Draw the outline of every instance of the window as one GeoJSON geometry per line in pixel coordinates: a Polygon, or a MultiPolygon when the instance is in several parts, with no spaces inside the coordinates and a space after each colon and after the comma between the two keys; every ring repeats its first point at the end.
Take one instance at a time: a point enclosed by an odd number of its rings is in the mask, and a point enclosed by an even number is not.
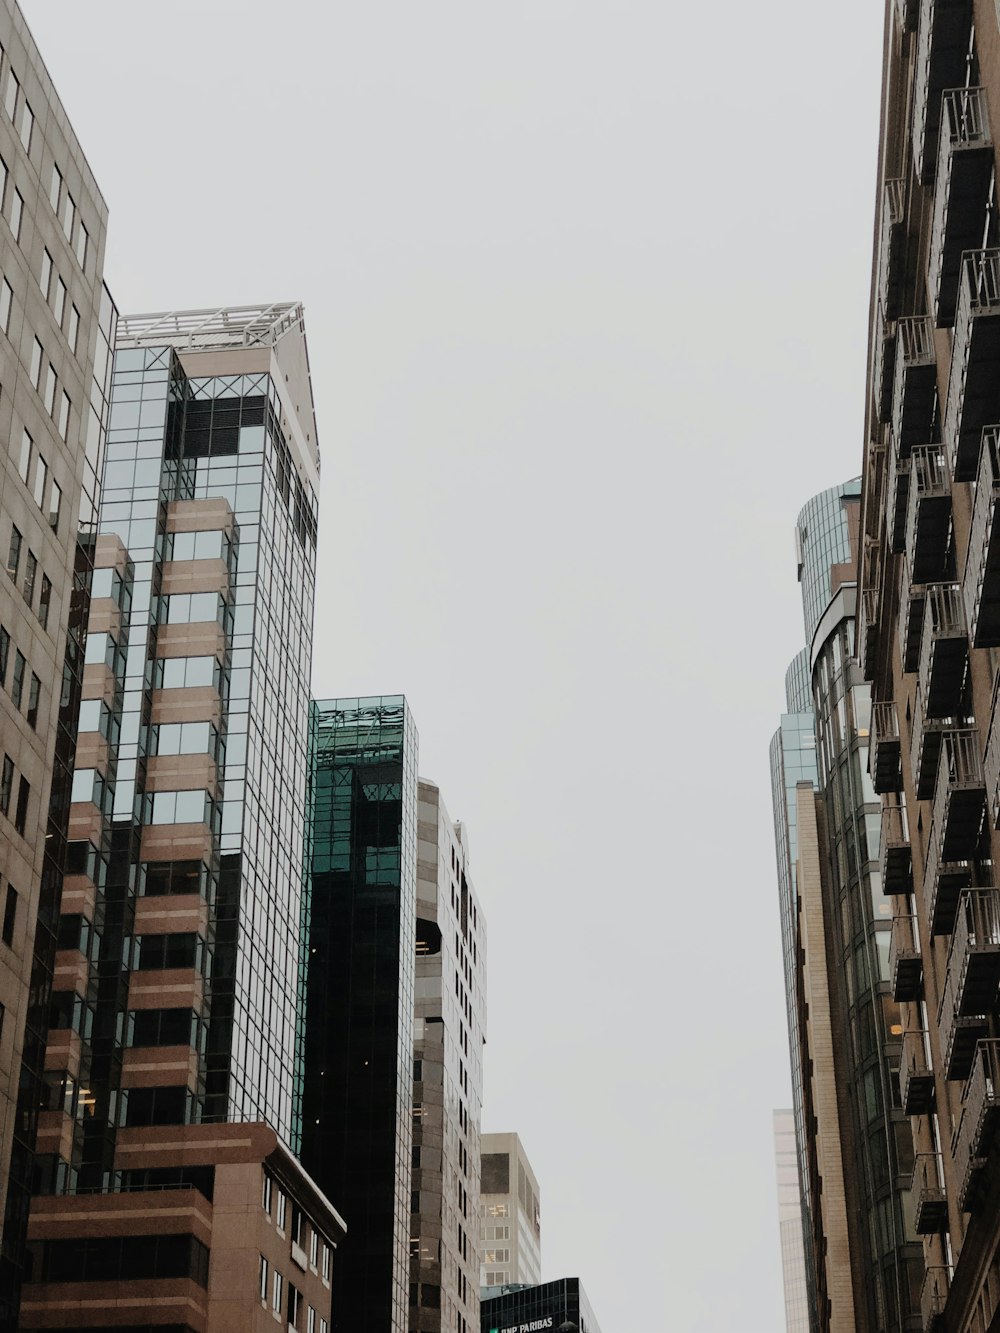
{"type": "Polygon", "coordinates": [[[14,771],[14,765],[10,756],[5,754],[2,767],[0,771],[0,811],[6,816],[9,812],[10,803],[12,794],[14,771]]]}
{"type": "Polygon", "coordinates": [[[33,341],[29,373],[32,384],[36,390],[40,390],[41,378],[41,372],[44,353],[44,349],[37,336],[33,341]]]}
{"type": "Polygon", "coordinates": [[[75,304],[71,306],[67,338],[71,352],[75,355],[77,350],[78,333],[80,320],[80,314],[75,304]]]}
{"type": "Polygon", "coordinates": [[[30,154],[34,122],[34,116],[30,106],[25,99],[22,108],[19,125],[20,138],[26,152],[30,154]]]}
{"type": "Polygon", "coordinates": [[[262,1208],[270,1217],[272,1198],[272,1179],[266,1172],[263,1177],[262,1196],[262,1208]]]}
{"type": "Polygon", "coordinates": [[[11,528],[11,547],[7,553],[7,573],[16,581],[21,562],[21,535],[16,528],[11,528]]]}
{"type": "Polygon", "coordinates": [[[0,327],[5,335],[9,334],[13,295],[13,290],[8,280],[4,279],[0,285],[0,327]]]}
{"type": "Polygon", "coordinates": [[[54,305],[54,313],[57,324],[62,327],[67,296],[67,287],[61,278],[57,278],[56,283],[54,305]]]}
{"type": "Polygon", "coordinates": [[[277,1198],[277,1212],[276,1221],[277,1229],[284,1234],[286,1223],[287,1201],[287,1197],[284,1192],[279,1187],[277,1198]]]}
{"type": "Polygon", "coordinates": [[[54,366],[49,362],[47,370],[43,399],[46,411],[50,416],[54,416],[56,394],[58,383],[58,377],[54,366]]]}
{"type": "Polygon", "coordinates": [[[32,671],[30,679],[28,703],[26,717],[29,725],[36,730],[39,709],[40,691],[40,679],[32,671]]]}
{"type": "Polygon", "coordinates": [[[22,435],[18,467],[19,475],[26,486],[29,480],[33,443],[32,438],[27,430],[23,430],[22,435]]]}
{"type": "Polygon", "coordinates": [[[24,201],[19,191],[15,189],[13,193],[13,198],[11,208],[10,225],[15,241],[20,241],[22,220],[23,216],[24,201]]]}
{"type": "Polygon", "coordinates": [[[5,1006],[0,1002],[0,1041],[2,1041],[4,1017],[5,1015],[5,1006]]]}
{"type": "Polygon", "coordinates": [[[48,467],[43,457],[39,454],[36,460],[33,491],[35,502],[39,508],[43,508],[48,476],[48,467]]]}
{"type": "Polygon", "coordinates": [[[61,438],[66,441],[68,436],[71,410],[71,399],[67,393],[63,391],[61,396],[58,421],[58,429],[61,438]]]}
{"type": "Polygon", "coordinates": [[[30,782],[22,775],[19,781],[19,786],[15,818],[14,822],[16,831],[21,835],[25,836],[28,808],[30,797],[30,782]]]}
{"type": "Polygon", "coordinates": [[[300,1331],[300,1317],[302,1313],[304,1304],[302,1295],[293,1283],[288,1283],[288,1326],[290,1330],[300,1331]]]}
{"type": "Polygon", "coordinates": [[[311,1229],[309,1259],[311,1267],[315,1270],[318,1262],[318,1253],[319,1237],[315,1227],[311,1229]]]}
{"type": "Polygon", "coordinates": [[[39,284],[44,297],[48,301],[50,293],[53,264],[52,258],[50,253],[46,247],[43,251],[39,284]]]}
{"type": "Polygon", "coordinates": [[[37,573],[38,562],[33,552],[29,549],[27,556],[25,575],[22,591],[24,600],[29,607],[33,607],[37,573]]]}
{"type": "Polygon", "coordinates": [[[67,191],[64,198],[62,221],[62,225],[64,233],[68,241],[72,243],[76,212],[76,205],[71,194],[67,191]]]}
{"type": "Polygon", "coordinates": [[[18,895],[14,887],[8,884],[6,894],[2,931],[2,939],[5,945],[11,946],[13,942],[17,910],[18,895]]]}
{"type": "MultiPolygon", "coordinates": [[[[315,1333],[316,1327],[316,1311],[311,1305],[308,1309],[306,1333],[315,1333]]],[[[2,1012],[0,1012],[0,1031],[2,1031],[2,1012]]]]}
{"type": "Polygon", "coordinates": [[[411,1190],[410,1211],[412,1213],[419,1213],[420,1209],[420,1195],[419,1190],[411,1190]]]}
{"type": "Polygon", "coordinates": [[[2,207],[5,200],[6,192],[6,187],[9,175],[8,169],[4,160],[0,157],[0,207],[2,207]]]}
{"type": "Polygon", "coordinates": [[[260,1256],[259,1289],[260,1299],[262,1304],[266,1305],[268,1296],[268,1284],[269,1268],[267,1259],[262,1255],[260,1256]]]}
{"type": "Polygon", "coordinates": [[[11,639],[9,632],[2,626],[0,626],[0,687],[5,686],[9,659],[9,654],[11,639]]]}
{"type": "Polygon", "coordinates": [[[47,629],[52,593],[52,584],[50,579],[43,573],[41,580],[39,604],[37,614],[38,619],[43,629],[47,629]]]}
{"type": "Polygon", "coordinates": [[[12,120],[14,119],[20,86],[19,81],[14,73],[13,69],[9,69],[7,82],[4,97],[4,104],[8,117],[12,120]]]}
{"type": "Polygon", "coordinates": [[[81,220],[77,236],[76,248],[76,253],[81,269],[86,269],[86,264],[88,251],[89,235],[86,227],[81,220]]]}
{"type": "Polygon", "coordinates": [[[328,1284],[330,1280],[331,1270],[331,1251],[329,1246],[324,1242],[323,1247],[322,1272],[322,1278],[324,1282],[328,1284]]]}
{"type": "Polygon", "coordinates": [[[329,1333],[328,1328],[328,1321],[324,1318],[321,1317],[319,1323],[320,1333],[329,1333]]]}
{"type": "Polygon", "coordinates": [[[282,1306],[282,1299],[283,1277],[278,1271],[273,1272],[272,1303],[273,1310],[280,1313],[282,1306]]]}
{"type": "Polygon", "coordinates": [[[293,1243],[301,1248],[302,1244],[303,1214],[297,1203],[293,1201],[292,1206],[290,1236],[293,1243]]]}
{"type": "Polygon", "coordinates": [[[24,683],[27,665],[26,658],[20,651],[16,651],[11,691],[11,697],[15,707],[20,710],[22,704],[24,683]]]}
{"type": "Polygon", "coordinates": [[[53,164],[52,175],[50,185],[50,202],[54,211],[58,212],[59,204],[63,182],[63,176],[58,166],[53,164]]]}
{"type": "Polygon", "coordinates": [[[58,532],[61,511],[62,491],[58,483],[53,479],[49,496],[48,521],[51,528],[58,532]]]}

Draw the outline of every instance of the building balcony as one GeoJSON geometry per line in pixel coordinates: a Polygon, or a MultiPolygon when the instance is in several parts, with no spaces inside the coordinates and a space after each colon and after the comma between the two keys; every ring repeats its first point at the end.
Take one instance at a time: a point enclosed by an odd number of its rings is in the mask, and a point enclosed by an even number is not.
{"type": "Polygon", "coordinates": [[[889,548],[893,554],[901,554],[906,548],[906,527],[911,477],[911,460],[909,456],[901,457],[894,455],[890,467],[886,497],[886,531],[889,548]]]}
{"type": "Polygon", "coordinates": [[[932,819],[923,880],[923,890],[930,933],[934,936],[952,933],[961,892],[971,886],[973,881],[973,864],[971,860],[961,860],[945,861],[942,856],[942,842],[935,824],[932,819]]]}
{"type": "Polygon", "coordinates": [[[927,586],[918,671],[918,683],[926,715],[930,718],[955,717],[961,712],[968,660],[968,638],[963,600],[958,584],[936,584],[927,586]]]}
{"type": "Polygon", "coordinates": [[[950,1287],[950,1270],[943,1266],[933,1266],[926,1269],[920,1299],[922,1326],[925,1333],[943,1333],[945,1327],[944,1312],[950,1287]]]}
{"type": "Polygon", "coordinates": [[[912,145],[915,168],[922,182],[928,184],[932,181],[937,162],[938,135],[941,127],[942,99],[945,90],[958,88],[965,80],[972,16],[972,0],[920,0],[917,27],[917,46],[914,74],[912,129],[912,145]]]}
{"type": "Polygon", "coordinates": [[[905,803],[889,804],[883,802],[881,824],[879,861],[884,894],[909,894],[912,889],[912,856],[905,803]]]}
{"type": "Polygon", "coordinates": [[[890,942],[889,967],[893,997],[897,1002],[912,1001],[921,997],[922,964],[916,916],[910,915],[898,915],[893,918],[890,942]]]}
{"type": "Polygon", "coordinates": [[[892,701],[874,702],[872,710],[872,734],[869,760],[871,777],[875,791],[879,794],[899,792],[901,788],[901,776],[900,759],[901,747],[896,704],[892,701]]]}
{"type": "Polygon", "coordinates": [[[988,1014],[973,1006],[981,997],[982,972],[977,978],[981,990],[966,987],[967,969],[971,954],[965,918],[969,911],[966,890],[960,900],[947,960],[937,1017],[944,1075],[950,1080],[966,1078],[971,1068],[977,1042],[987,1034],[989,1025],[988,1014]]]}
{"type": "Polygon", "coordinates": [[[952,498],[951,481],[944,449],[939,445],[923,445],[912,449],[906,521],[905,544],[912,579],[915,584],[930,584],[945,581],[950,571],[952,498]]]}
{"type": "Polygon", "coordinates": [[[943,94],[941,129],[937,155],[936,180],[928,265],[928,288],[936,324],[949,327],[954,321],[962,254],[982,245],[983,222],[993,165],[993,151],[984,90],[979,87],[950,89],[943,94]]]}
{"type": "Polygon", "coordinates": [[[875,329],[873,343],[873,397],[879,420],[884,424],[891,420],[896,354],[896,327],[894,322],[888,319],[880,303],[876,308],[875,329]]]}
{"type": "Polygon", "coordinates": [[[1000,525],[995,524],[1000,493],[1000,426],[990,425],[983,430],[963,589],[971,645],[978,647],[1000,647],[1000,525]]]}
{"type": "Polygon", "coordinates": [[[884,185],[880,223],[878,285],[879,300],[888,320],[894,320],[900,315],[905,266],[905,181],[900,178],[886,180],[884,185]]]}
{"type": "Polygon", "coordinates": [[[865,680],[873,680],[878,649],[879,631],[878,619],[879,607],[879,594],[876,588],[864,588],[858,608],[859,618],[857,637],[860,664],[865,680]]]}
{"type": "Polygon", "coordinates": [[[958,1186],[958,1204],[963,1211],[974,1212],[981,1201],[987,1160],[1000,1118],[1000,1038],[979,1041],[975,1051],[970,1072],[963,1091],[963,1107],[952,1141],[952,1152],[958,1186]]]}
{"type": "Polygon", "coordinates": [[[903,1111],[909,1115],[927,1114],[934,1102],[934,1080],[929,1051],[928,1032],[923,1029],[911,1029],[903,1033],[902,1056],[900,1066],[900,1090],[903,1111]]]}
{"type": "Polygon", "coordinates": [[[898,618],[898,647],[904,672],[915,672],[919,666],[921,642],[926,599],[925,585],[914,583],[908,557],[904,562],[898,618]]]}
{"type": "Polygon", "coordinates": [[[954,729],[957,724],[954,719],[928,718],[921,692],[918,687],[911,724],[910,760],[918,799],[932,799],[935,791],[942,736],[945,731],[954,729]]]}
{"type": "Polygon", "coordinates": [[[940,1152],[923,1152],[915,1154],[911,1188],[914,1207],[915,1229],[918,1235],[934,1234],[947,1227],[947,1202],[944,1187],[943,1165],[940,1152]]]}
{"type": "Polygon", "coordinates": [[[1000,380],[995,371],[1000,353],[1000,248],[965,252],[962,259],[952,345],[952,355],[943,431],[954,481],[971,481],[976,478],[983,428],[1000,419],[1000,380]]]}
{"type": "Polygon", "coordinates": [[[983,763],[987,795],[987,813],[988,825],[991,829],[1000,827],[1000,705],[1000,673],[994,683],[990,715],[990,723],[987,736],[983,763]]]}
{"type": "Polygon", "coordinates": [[[912,448],[932,440],[937,376],[933,321],[927,316],[911,316],[900,319],[897,324],[897,349],[894,369],[892,418],[895,448],[901,461],[907,459],[912,448]]]}
{"type": "Polygon", "coordinates": [[[933,826],[939,835],[941,862],[969,861],[977,852],[981,833],[986,794],[982,763],[979,750],[978,732],[969,728],[944,733],[933,810],[933,826]]]}

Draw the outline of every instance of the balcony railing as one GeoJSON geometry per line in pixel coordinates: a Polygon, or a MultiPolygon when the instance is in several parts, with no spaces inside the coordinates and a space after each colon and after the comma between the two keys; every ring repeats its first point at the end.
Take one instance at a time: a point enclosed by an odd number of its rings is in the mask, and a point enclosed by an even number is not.
{"type": "Polygon", "coordinates": [[[901,747],[896,704],[892,701],[881,701],[873,703],[872,714],[872,737],[870,751],[870,771],[874,788],[878,794],[897,792],[901,789],[900,755],[901,747]]]}
{"type": "Polygon", "coordinates": [[[911,458],[894,456],[890,467],[886,497],[886,529],[889,548],[894,554],[901,554],[906,547],[906,525],[911,476],[911,458]]]}
{"type": "Polygon", "coordinates": [[[984,773],[987,795],[987,817],[990,829],[1000,827],[1000,673],[994,683],[989,725],[984,756],[984,773]]]}
{"type": "Polygon", "coordinates": [[[958,967],[957,1008],[961,1014],[991,1013],[995,1006],[1000,985],[1000,891],[992,887],[965,890],[961,897],[953,936],[951,953],[958,967]]]}
{"type": "Polygon", "coordinates": [[[961,709],[968,658],[968,641],[963,600],[958,584],[939,584],[927,586],[924,623],[922,632],[918,682],[927,716],[941,718],[959,715],[961,709]]]}
{"type": "Polygon", "coordinates": [[[970,1071],[977,1042],[988,1033],[988,1015],[972,1007],[970,1001],[979,995],[974,991],[966,993],[966,985],[968,957],[967,936],[963,928],[969,910],[966,891],[960,900],[952,940],[947,959],[937,1016],[944,1074],[947,1079],[965,1079],[970,1071]]]}
{"type": "Polygon", "coordinates": [[[937,157],[936,180],[928,265],[928,288],[938,326],[950,326],[954,319],[962,253],[982,245],[983,220],[993,165],[992,144],[984,90],[978,87],[953,89],[944,93],[942,104],[942,123],[937,157]]]}
{"type": "Polygon", "coordinates": [[[981,1200],[986,1166],[1000,1117],[1000,1039],[981,1040],[976,1048],[970,1072],[963,1091],[963,1109],[952,1140],[952,1152],[958,1189],[958,1205],[965,1211],[974,1211],[981,1200]]]}
{"type": "Polygon", "coordinates": [[[904,672],[915,672],[919,666],[921,641],[926,598],[926,586],[913,581],[910,563],[908,557],[903,562],[900,590],[900,600],[897,629],[899,654],[904,672]]]}
{"type": "Polygon", "coordinates": [[[890,942],[889,967],[893,997],[897,1002],[912,1001],[920,997],[922,965],[916,916],[911,915],[898,915],[893,918],[890,942]]]}
{"type": "Polygon", "coordinates": [[[914,74],[912,133],[914,163],[922,183],[929,184],[936,166],[943,93],[946,89],[957,88],[964,82],[972,18],[972,0],[920,0],[917,30],[917,47],[914,74]]]}
{"type": "Polygon", "coordinates": [[[902,1053],[900,1068],[900,1088],[903,1111],[908,1115],[925,1114],[934,1102],[934,1079],[930,1057],[928,1034],[924,1029],[911,1029],[903,1033],[902,1053]]]}
{"type": "Polygon", "coordinates": [[[923,893],[931,936],[950,934],[953,929],[960,893],[973,884],[973,861],[969,859],[945,860],[942,854],[942,839],[937,825],[932,818],[927,847],[927,853],[923,878],[923,893]]]}
{"type": "Polygon", "coordinates": [[[922,694],[918,686],[911,723],[910,750],[910,761],[915,783],[916,794],[919,799],[932,799],[935,789],[942,737],[944,731],[955,729],[958,724],[954,718],[937,719],[928,717],[924,706],[922,694]]]}
{"type": "Polygon", "coordinates": [[[944,449],[939,445],[916,446],[912,451],[906,522],[905,544],[913,580],[916,584],[927,584],[945,581],[949,576],[951,537],[951,481],[944,449]]]}
{"type": "Polygon", "coordinates": [[[977,730],[970,728],[944,733],[933,810],[933,822],[941,837],[942,861],[969,860],[978,849],[985,803],[985,784],[977,730]]]}
{"type": "Polygon", "coordinates": [[[875,665],[878,649],[879,627],[878,623],[879,603],[879,594],[876,588],[864,588],[859,604],[858,647],[860,663],[865,680],[870,680],[874,678],[875,665]]]}
{"type": "Polygon", "coordinates": [[[907,459],[913,446],[922,444],[932,439],[936,386],[936,362],[933,321],[927,316],[911,316],[900,319],[897,324],[897,349],[894,372],[892,420],[895,446],[900,460],[907,459]]]}
{"type": "Polygon", "coordinates": [[[966,251],[962,258],[943,433],[954,481],[970,481],[976,478],[982,433],[985,426],[1000,419],[1000,377],[996,372],[1000,344],[1000,248],[966,251]]]}
{"type": "Polygon", "coordinates": [[[944,1312],[950,1288],[950,1270],[943,1266],[933,1266],[926,1269],[920,1298],[922,1324],[924,1333],[944,1333],[944,1312]]]}
{"type": "Polygon", "coordinates": [[[887,180],[884,186],[880,224],[879,255],[879,299],[887,319],[897,319],[901,311],[901,300],[904,272],[905,250],[905,180],[899,178],[887,180]]]}
{"type": "Polygon", "coordinates": [[[914,1200],[915,1231],[920,1235],[932,1234],[944,1229],[947,1223],[947,1205],[944,1183],[943,1165],[940,1152],[923,1152],[915,1154],[911,1188],[914,1200]]]}
{"type": "Polygon", "coordinates": [[[880,836],[880,850],[879,857],[883,894],[908,894],[912,888],[912,856],[905,804],[888,804],[883,801],[880,836]]]}
{"type": "Polygon", "coordinates": [[[995,523],[1000,495],[1000,425],[990,425],[983,430],[963,589],[971,644],[976,647],[1000,647],[1000,526],[995,523]]]}

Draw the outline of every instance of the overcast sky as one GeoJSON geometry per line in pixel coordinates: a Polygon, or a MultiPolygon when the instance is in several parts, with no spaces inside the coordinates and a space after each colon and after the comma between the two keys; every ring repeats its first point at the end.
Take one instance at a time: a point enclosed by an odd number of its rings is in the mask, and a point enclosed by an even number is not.
{"type": "Polygon", "coordinates": [[[111,210],[107,275],[123,312],[295,299],[304,300],[324,463],[315,688],[322,695],[405,691],[421,732],[421,767],[470,830],[473,875],[489,921],[489,1019],[485,1128],[520,1132],[541,1184],[544,1277],[581,1275],[605,1333],[783,1328],[770,1112],[790,1096],[766,751],[783,705],[783,673],[803,634],[791,536],[797,510],[813,493],[860,471],[883,15],[873,0],[843,0],[835,9],[788,0],[669,0],[326,0],[21,0],[111,210]]]}

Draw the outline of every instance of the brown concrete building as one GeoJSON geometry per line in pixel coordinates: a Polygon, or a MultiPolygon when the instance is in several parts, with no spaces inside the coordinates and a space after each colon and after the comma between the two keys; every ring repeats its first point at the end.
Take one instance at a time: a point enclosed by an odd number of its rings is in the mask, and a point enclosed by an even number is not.
{"type": "Polygon", "coordinates": [[[43,1097],[44,1048],[66,827],[66,816],[103,445],[110,344],[116,312],[102,282],[107,209],[16,2],[0,2],[0,544],[6,573],[0,576],[0,1228],[0,1330],[14,1329],[23,1259],[37,1109],[43,1097]]]}
{"type": "Polygon", "coordinates": [[[993,531],[1000,491],[1000,237],[994,131],[1000,124],[1000,32],[995,0],[890,0],[886,7],[882,118],[863,485],[858,652],[873,694],[871,774],[883,801],[880,856],[883,887],[894,907],[889,976],[904,1026],[898,1095],[911,1124],[915,1163],[910,1197],[914,1229],[922,1238],[921,1327],[956,1333],[994,1329],[1000,1322],[1000,1030],[1000,898],[994,881],[1000,846],[1000,715],[997,704],[1000,633],[1000,525],[993,531]]]}

